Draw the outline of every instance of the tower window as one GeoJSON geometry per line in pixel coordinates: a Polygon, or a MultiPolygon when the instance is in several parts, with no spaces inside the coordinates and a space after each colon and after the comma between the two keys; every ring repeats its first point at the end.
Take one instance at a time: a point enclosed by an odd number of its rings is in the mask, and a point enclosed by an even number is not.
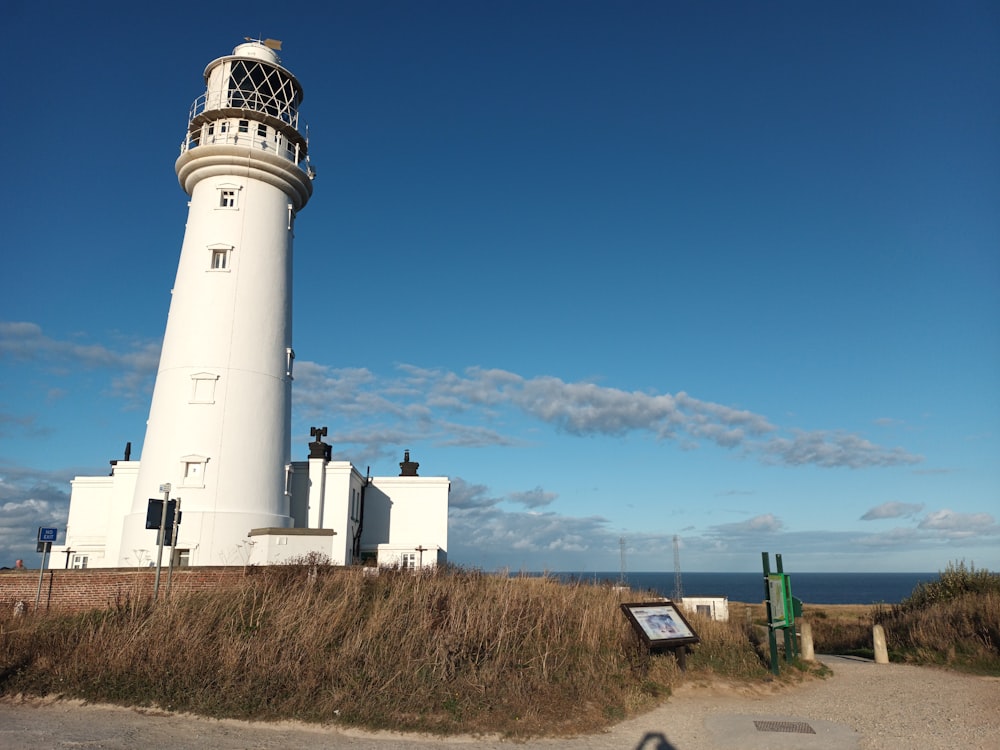
{"type": "Polygon", "coordinates": [[[198,455],[184,456],[181,460],[181,485],[185,487],[205,487],[205,482],[204,474],[208,459],[207,457],[198,455]]]}
{"type": "Polygon", "coordinates": [[[228,128],[229,124],[227,121],[224,121],[220,122],[220,133],[224,134],[228,132],[228,128]]]}
{"type": "Polygon", "coordinates": [[[210,261],[209,271],[229,272],[232,262],[232,255],[233,247],[226,245],[215,245],[208,248],[210,252],[210,261]]]}
{"type": "Polygon", "coordinates": [[[238,209],[238,196],[243,187],[238,184],[230,182],[216,185],[219,195],[218,207],[224,209],[238,209]]]}
{"type": "Polygon", "coordinates": [[[258,124],[257,129],[257,133],[258,137],[265,138],[267,137],[267,126],[263,124],[258,124]]]}
{"type": "Polygon", "coordinates": [[[238,131],[241,133],[249,133],[249,120],[238,120],[238,131]]]}
{"type": "Polygon", "coordinates": [[[207,372],[202,372],[192,375],[192,395],[190,403],[201,404],[213,404],[215,401],[215,390],[220,376],[207,372]]]}

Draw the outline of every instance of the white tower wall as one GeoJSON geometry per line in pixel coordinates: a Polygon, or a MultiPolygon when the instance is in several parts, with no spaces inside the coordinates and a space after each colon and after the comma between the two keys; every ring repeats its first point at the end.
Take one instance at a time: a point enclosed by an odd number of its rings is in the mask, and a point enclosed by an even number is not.
{"type": "Polygon", "coordinates": [[[206,94],[194,103],[188,136],[176,165],[178,180],[190,196],[188,220],[176,275],[131,512],[124,521],[120,558],[130,549],[148,547],[156,533],[144,529],[148,498],[163,496],[159,486],[169,482],[171,498],[181,498],[183,517],[177,546],[189,548],[191,564],[214,565],[238,563],[250,529],[292,527],[286,483],[289,460],[292,361],[291,272],[294,215],[311,196],[311,178],[298,164],[305,153],[305,141],[295,128],[302,88],[278,63],[274,50],[253,42],[208,65],[206,94]]]}

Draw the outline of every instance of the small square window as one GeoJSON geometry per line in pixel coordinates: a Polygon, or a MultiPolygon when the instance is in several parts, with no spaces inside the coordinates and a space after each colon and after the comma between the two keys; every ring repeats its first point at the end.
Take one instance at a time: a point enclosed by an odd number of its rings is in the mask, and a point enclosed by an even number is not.
{"type": "Polygon", "coordinates": [[[89,559],[89,555],[82,555],[78,554],[73,556],[72,569],[85,569],[88,567],[89,559]]]}
{"type": "Polygon", "coordinates": [[[212,255],[211,266],[212,270],[226,270],[228,263],[228,251],[224,250],[213,250],[212,255]]]}
{"type": "Polygon", "coordinates": [[[249,120],[238,120],[238,131],[241,133],[249,133],[249,120]]]}
{"type": "Polygon", "coordinates": [[[220,191],[220,207],[225,208],[236,208],[236,191],[231,189],[224,189],[220,191]]]}
{"type": "Polygon", "coordinates": [[[196,487],[203,488],[205,485],[205,474],[207,461],[207,457],[197,455],[183,456],[181,462],[182,479],[181,486],[186,487],[196,487]]]}

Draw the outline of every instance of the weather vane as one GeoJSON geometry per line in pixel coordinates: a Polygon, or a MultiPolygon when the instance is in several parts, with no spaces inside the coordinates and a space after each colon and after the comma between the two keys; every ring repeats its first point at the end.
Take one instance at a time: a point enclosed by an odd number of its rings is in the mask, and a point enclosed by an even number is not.
{"type": "Polygon", "coordinates": [[[276,51],[280,51],[281,49],[282,41],[268,38],[267,39],[253,38],[248,36],[244,39],[249,42],[255,42],[263,45],[276,51]]]}

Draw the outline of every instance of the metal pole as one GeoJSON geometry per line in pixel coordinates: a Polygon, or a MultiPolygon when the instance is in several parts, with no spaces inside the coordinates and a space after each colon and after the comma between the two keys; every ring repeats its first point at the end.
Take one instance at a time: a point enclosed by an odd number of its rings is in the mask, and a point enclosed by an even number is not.
{"type": "Polygon", "coordinates": [[[778,657],[776,636],[772,624],[772,611],[770,597],[769,577],[770,573],[770,561],[768,552],[763,552],[762,557],[764,576],[764,581],[767,625],[769,641],[770,661],[771,670],[773,674],[779,675],[780,669],[778,657]]]}
{"type": "Polygon", "coordinates": [[[175,509],[170,542],[171,552],[168,565],[167,594],[168,599],[171,593],[172,579],[172,574],[176,543],[176,539],[179,533],[179,527],[178,518],[180,514],[181,498],[175,498],[175,509]]]}
{"type": "Polygon", "coordinates": [[[159,529],[159,537],[158,550],[154,583],[154,601],[157,600],[158,596],[164,539],[164,531],[166,523],[167,507],[169,500],[169,493],[172,486],[168,483],[160,485],[160,490],[164,492],[164,496],[159,529]]]}
{"type": "Polygon", "coordinates": [[[50,547],[50,543],[44,541],[43,544],[42,558],[40,568],[38,584],[35,603],[35,611],[37,611],[39,605],[43,582],[43,578],[45,569],[46,554],[50,547]]]}
{"type": "MultiPolygon", "coordinates": [[[[787,578],[782,578],[782,594],[788,611],[786,613],[786,625],[783,629],[783,636],[786,662],[792,662],[797,655],[797,646],[795,634],[794,615],[794,609],[790,594],[790,585],[787,578]]],[[[775,557],[776,567],[776,572],[780,574],[784,574],[782,557],[780,553],[776,553],[775,557]]]]}

